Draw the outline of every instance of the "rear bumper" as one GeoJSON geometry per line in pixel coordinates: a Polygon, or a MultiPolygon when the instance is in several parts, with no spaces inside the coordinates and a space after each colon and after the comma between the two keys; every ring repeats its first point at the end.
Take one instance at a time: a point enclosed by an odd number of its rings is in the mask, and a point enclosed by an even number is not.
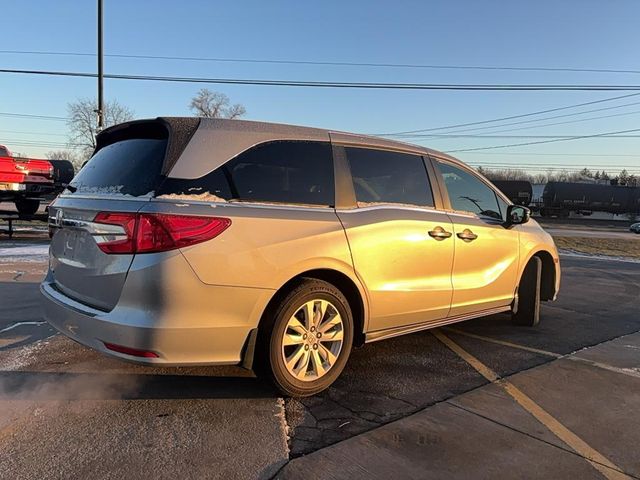
{"type": "Polygon", "coordinates": [[[25,198],[37,198],[43,195],[51,194],[57,190],[61,192],[62,188],[58,188],[52,183],[45,183],[41,184],[33,183],[16,183],[0,181],[0,198],[4,200],[17,200],[25,198]]]}
{"type": "Polygon", "coordinates": [[[242,362],[245,345],[252,329],[256,328],[261,314],[273,292],[266,290],[219,286],[207,286],[196,280],[199,284],[195,297],[193,291],[182,297],[188,302],[196,301],[197,305],[186,307],[178,301],[171,305],[165,305],[160,312],[152,306],[138,305],[134,312],[129,301],[131,296],[144,299],[144,295],[123,295],[121,302],[110,312],[97,310],[76,301],[54,288],[49,274],[40,287],[43,299],[44,314],[46,321],[63,334],[81,344],[111,356],[141,364],[170,366],[203,365],[234,365],[242,362]],[[106,349],[105,342],[135,349],[157,353],[157,358],[139,357],[106,349]]]}

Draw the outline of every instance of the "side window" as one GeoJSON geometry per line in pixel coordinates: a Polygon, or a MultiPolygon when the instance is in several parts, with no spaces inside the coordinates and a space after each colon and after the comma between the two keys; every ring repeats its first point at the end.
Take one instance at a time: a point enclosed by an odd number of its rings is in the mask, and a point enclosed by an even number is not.
{"type": "Polygon", "coordinates": [[[438,165],[443,177],[448,193],[451,205],[454,210],[470,212],[498,219],[502,219],[497,197],[494,191],[477,177],[466,171],[448,163],[438,162],[438,165]]]}
{"type": "Polygon", "coordinates": [[[168,178],[162,189],[162,195],[178,194],[182,195],[211,196],[226,200],[250,201],[276,203],[333,206],[335,202],[333,165],[331,148],[329,142],[278,141],[259,145],[241,154],[207,175],[196,180],[174,179],[168,178]]]}
{"type": "Polygon", "coordinates": [[[403,204],[422,206],[435,206],[426,169],[422,157],[410,154],[364,148],[346,147],[345,149],[351,172],[357,202],[359,207],[380,203],[403,204]]]}

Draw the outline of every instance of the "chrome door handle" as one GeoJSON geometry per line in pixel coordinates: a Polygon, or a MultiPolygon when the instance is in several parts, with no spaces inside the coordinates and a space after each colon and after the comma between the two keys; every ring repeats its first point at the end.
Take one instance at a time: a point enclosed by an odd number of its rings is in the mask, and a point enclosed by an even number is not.
{"type": "Polygon", "coordinates": [[[458,233],[457,232],[457,237],[465,241],[469,242],[474,240],[478,238],[478,235],[474,234],[471,230],[465,228],[462,232],[458,233]]]}
{"type": "Polygon", "coordinates": [[[445,230],[442,227],[438,226],[432,230],[428,232],[429,235],[437,240],[441,240],[452,237],[452,233],[445,230]]]}

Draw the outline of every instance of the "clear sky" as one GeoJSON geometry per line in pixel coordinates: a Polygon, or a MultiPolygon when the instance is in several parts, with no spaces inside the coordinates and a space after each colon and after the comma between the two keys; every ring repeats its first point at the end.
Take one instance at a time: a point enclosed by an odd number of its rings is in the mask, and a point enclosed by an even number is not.
{"type": "MultiPolygon", "coordinates": [[[[303,2],[299,1],[105,0],[105,53],[201,57],[410,64],[624,69],[640,70],[640,2],[591,0],[535,1],[341,1],[303,2]]],[[[283,87],[208,85],[246,106],[248,119],[291,123],[369,133],[396,132],[486,120],[612,97],[633,92],[482,92],[325,89],[283,87]]],[[[105,58],[106,73],[211,77],[370,82],[640,84],[640,74],[518,71],[289,65],[105,58]]],[[[96,0],[2,0],[2,50],[92,53],[96,51],[96,0]]],[[[457,154],[468,163],[505,163],[543,167],[547,164],[604,167],[616,173],[621,165],[640,172],[640,138],[596,138],[457,154]]],[[[95,97],[96,80],[0,74],[0,112],[66,117],[66,104],[80,97],[95,97]]],[[[539,116],[549,116],[639,102],[635,105],[546,121],[466,132],[487,135],[502,130],[609,115],[614,117],[500,133],[504,135],[581,135],[640,128],[640,96],[539,116]]],[[[137,117],[189,114],[188,101],[202,85],[106,80],[106,99],[116,99],[134,110],[137,117]]],[[[41,155],[66,141],[66,122],[0,116],[0,142],[28,155],[41,155]],[[46,147],[30,146],[42,142],[46,147]]],[[[41,69],[95,72],[95,57],[29,55],[0,53],[0,68],[41,69]]],[[[526,138],[421,138],[409,140],[444,151],[532,141],[526,138]]]]}

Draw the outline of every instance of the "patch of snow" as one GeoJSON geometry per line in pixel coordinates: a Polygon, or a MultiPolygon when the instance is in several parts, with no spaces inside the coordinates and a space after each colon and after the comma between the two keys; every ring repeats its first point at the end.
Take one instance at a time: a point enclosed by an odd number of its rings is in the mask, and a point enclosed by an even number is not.
{"type": "Polygon", "coordinates": [[[84,186],[81,184],[76,186],[78,193],[103,194],[118,194],[122,189],[125,185],[114,185],[110,186],[94,187],[84,186]]]}
{"type": "Polygon", "coordinates": [[[617,256],[600,255],[594,254],[589,254],[566,249],[560,249],[559,253],[561,256],[578,258],[582,258],[594,260],[603,260],[616,261],[630,263],[640,263],[640,259],[633,258],[629,257],[617,256]]]}
{"type": "Polygon", "coordinates": [[[290,452],[289,448],[290,432],[291,434],[289,427],[287,423],[286,416],[285,403],[283,397],[278,397],[277,400],[276,407],[278,411],[274,416],[279,419],[282,438],[283,443],[282,447],[288,458],[290,452]]]}
{"type": "Polygon", "coordinates": [[[49,244],[39,244],[25,245],[15,244],[11,246],[0,247],[0,257],[15,256],[48,256],[49,250],[49,244]]]}
{"type": "Polygon", "coordinates": [[[91,187],[80,185],[71,185],[77,187],[76,191],[70,194],[65,189],[65,196],[74,194],[87,195],[104,195],[112,198],[113,196],[125,198],[134,198],[138,199],[145,198],[152,198],[156,192],[153,190],[143,195],[136,196],[129,194],[121,193],[122,188],[124,188],[124,185],[117,185],[98,187],[91,187]]]}
{"type": "Polygon", "coordinates": [[[33,360],[36,353],[49,344],[48,340],[42,340],[23,347],[14,351],[8,362],[3,364],[2,371],[14,371],[27,366],[32,363],[33,360]]]}
{"type": "Polygon", "coordinates": [[[0,248],[0,263],[19,262],[47,262],[49,255],[49,244],[34,244],[28,245],[16,243],[10,243],[4,244],[4,242],[0,248]]]}
{"type": "Polygon", "coordinates": [[[190,201],[213,202],[218,203],[227,203],[227,200],[209,192],[198,194],[163,194],[154,198],[161,199],[171,200],[190,201]]]}

